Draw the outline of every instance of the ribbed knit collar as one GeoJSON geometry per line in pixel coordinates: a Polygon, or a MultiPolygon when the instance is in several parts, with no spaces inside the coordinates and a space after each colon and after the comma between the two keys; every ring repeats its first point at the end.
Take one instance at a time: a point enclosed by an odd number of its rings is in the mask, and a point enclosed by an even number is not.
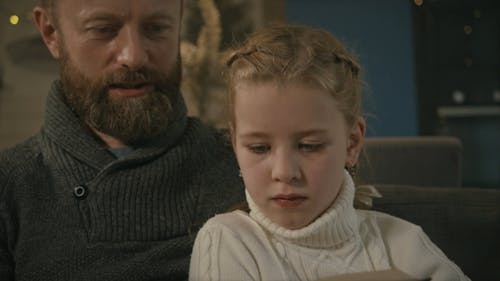
{"type": "MultiPolygon", "coordinates": [[[[97,169],[101,169],[106,165],[117,159],[103,147],[91,133],[88,128],[85,128],[76,115],[64,101],[62,84],[60,80],[55,80],[52,86],[47,99],[45,122],[43,130],[44,135],[59,146],[75,157],[97,169]]],[[[121,161],[128,159],[143,159],[151,157],[171,147],[182,134],[186,127],[187,122],[186,113],[186,108],[182,96],[179,94],[173,101],[173,109],[167,126],[163,132],[157,137],[146,142],[135,148],[134,152],[119,160],[121,161]]]]}
{"type": "Polygon", "coordinates": [[[307,247],[318,248],[322,248],[339,246],[343,243],[351,239],[358,231],[358,223],[356,213],[353,204],[355,189],[353,180],[346,170],[344,173],[344,180],[340,191],[337,197],[329,209],[309,225],[300,229],[294,230],[287,229],[273,222],[260,211],[247,191],[246,196],[250,209],[250,216],[255,220],[266,230],[273,234],[276,238],[307,247]]]}

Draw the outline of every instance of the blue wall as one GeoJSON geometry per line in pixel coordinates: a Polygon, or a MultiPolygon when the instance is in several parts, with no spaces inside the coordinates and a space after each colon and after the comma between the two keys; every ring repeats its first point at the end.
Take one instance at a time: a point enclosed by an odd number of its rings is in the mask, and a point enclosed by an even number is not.
{"type": "Polygon", "coordinates": [[[381,1],[365,0],[286,0],[287,22],[301,24],[328,29],[347,45],[348,49],[356,54],[364,68],[365,80],[367,84],[365,95],[365,110],[368,126],[367,135],[372,136],[418,136],[416,86],[415,77],[415,67],[412,29],[411,2],[402,0],[387,0],[381,1]]]}

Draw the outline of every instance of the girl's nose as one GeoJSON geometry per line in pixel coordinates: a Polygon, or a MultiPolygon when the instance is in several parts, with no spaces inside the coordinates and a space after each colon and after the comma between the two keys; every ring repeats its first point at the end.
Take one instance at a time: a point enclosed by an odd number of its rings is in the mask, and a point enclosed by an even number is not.
{"type": "Polygon", "coordinates": [[[272,180],[287,183],[301,179],[301,170],[299,161],[293,153],[285,151],[280,151],[273,156],[274,160],[272,164],[272,180]]]}

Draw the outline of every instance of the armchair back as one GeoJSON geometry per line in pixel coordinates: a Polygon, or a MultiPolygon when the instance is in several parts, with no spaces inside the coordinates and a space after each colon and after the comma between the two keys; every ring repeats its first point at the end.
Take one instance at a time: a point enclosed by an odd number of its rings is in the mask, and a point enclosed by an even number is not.
{"type": "Polygon", "coordinates": [[[399,217],[421,226],[435,244],[439,246],[447,256],[457,264],[471,280],[496,281],[500,279],[500,189],[430,187],[387,185],[375,185],[383,197],[375,199],[373,203],[373,209],[399,217]]]}

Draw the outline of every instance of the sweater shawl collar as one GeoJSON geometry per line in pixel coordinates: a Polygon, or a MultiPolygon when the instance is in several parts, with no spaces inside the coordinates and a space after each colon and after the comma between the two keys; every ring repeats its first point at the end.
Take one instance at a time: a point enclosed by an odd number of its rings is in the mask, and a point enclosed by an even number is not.
{"type": "MultiPolygon", "coordinates": [[[[45,122],[44,126],[42,130],[44,136],[56,144],[67,152],[80,160],[97,169],[101,169],[116,160],[115,156],[108,152],[82,123],[73,111],[65,102],[63,96],[63,89],[61,81],[58,80],[53,83],[47,99],[45,122]]],[[[138,159],[146,159],[157,155],[172,146],[182,134],[186,127],[187,122],[186,109],[182,96],[179,93],[173,101],[172,112],[169,117],[168,124],[163,132],[153,139],[143,143],[130,154],[123,158],[123,160],[138,159]]]]}
{"type": "Polygon", "coordinates": [[[358,220],[353,204],[355,188],[352,178],[346,170],[344,173],[344,180],[340,191],[337,197],[331,206],[320,216],[310,224],[300,229],[293,230],[287,229],[273,222],[260,211],[247,191],[246,196],[250,209],[250,216],[260,224],[264,229],[272,234],[276,239],[287,241],[291,243],[307,247],[315,248],[338,247],[352,239],[358,231],[358,220]]]}

